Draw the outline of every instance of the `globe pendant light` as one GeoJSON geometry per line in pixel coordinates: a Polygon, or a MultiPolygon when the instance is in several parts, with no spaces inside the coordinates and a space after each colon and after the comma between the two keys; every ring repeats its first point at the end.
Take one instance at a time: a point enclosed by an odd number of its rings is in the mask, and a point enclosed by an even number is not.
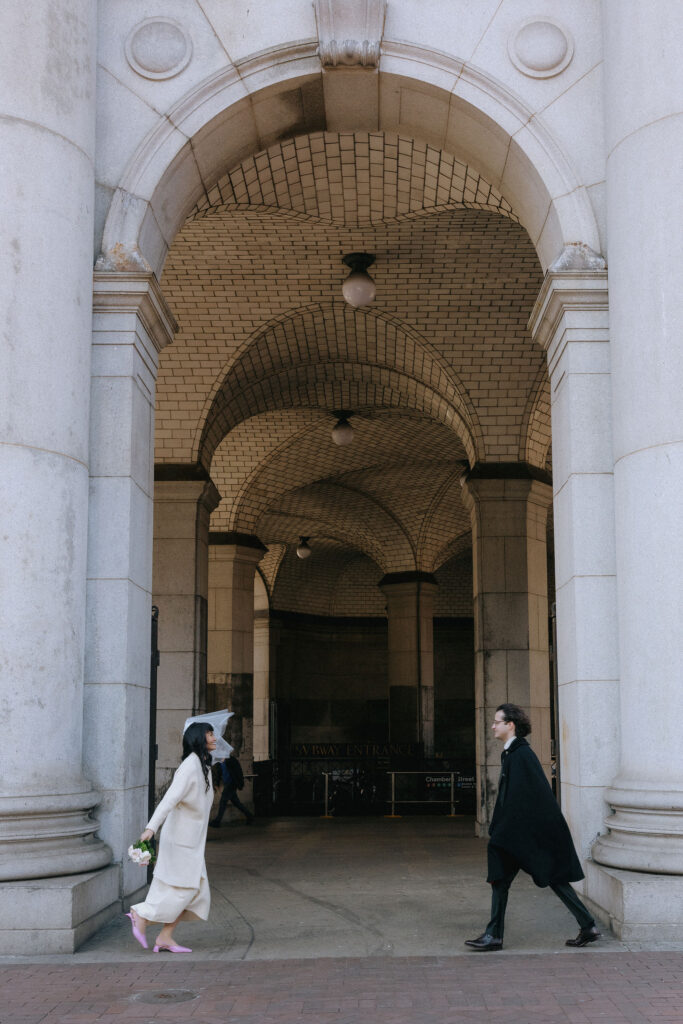
{"type": "Polygon", "coordinates": [[[309,537],[301,536],[296,550],[296,554],[299,559],[304,560],[308,558],[313,552],[308,543],[309,537]]]}
{"type": "Polygon", "coordinates": [[[347,303],[355,308],[366,306],[374,302],[376,294],[376,287],[374,281],[367,272],[367,268],[375,262],[375,257],[367,253],[359,252],[347,254],[343,258],[343,263],[351,269],[351,274],[347,277],[342,286],[342,294],[347,303]]]}
{"type": "Polygon", "coordinates": [[[348,421],[353,412],[346,410],[336,410],[332,412],[337,418],[337,422],[332,430],[332,439],[337,446],[346,446],[352,443],[354,434],[352,425],[348,421]]]}

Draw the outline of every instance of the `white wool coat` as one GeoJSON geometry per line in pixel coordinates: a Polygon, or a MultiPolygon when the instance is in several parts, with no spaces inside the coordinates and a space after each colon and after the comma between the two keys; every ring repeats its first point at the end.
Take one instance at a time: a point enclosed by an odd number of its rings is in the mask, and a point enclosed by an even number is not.
{"type": "Polygon", "coordinates": [[[154,871],[155,878],[177,887],[198,889],[202,875],[206,876],[204,853],[209,817],[214,796],[210,771],[208,792],[199,757],[192,752],[180,765],[176,771],[170,786],[147,825],[156,835],[163,823],[163,829],[158,848],[158,856],[154,871]]]}

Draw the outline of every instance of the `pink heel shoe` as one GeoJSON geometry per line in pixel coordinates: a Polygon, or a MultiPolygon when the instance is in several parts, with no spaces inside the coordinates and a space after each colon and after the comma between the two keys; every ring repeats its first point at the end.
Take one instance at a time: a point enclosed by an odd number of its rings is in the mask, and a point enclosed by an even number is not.
{"type": "Polygon", "coordinates": [[[136,924],[134,914],[131,912],[124,915],[129,918],[131,922],[132,933],[137,942],[145,949],[148,949],[148,944],[144,933],[139,930],[136,924]]]}
{"type": "Polygon", "coordinates": [[[158,953],[162,951],[165,951],[173,953],[191,953],[193,949],[176,945],[155,945],[152,952],[158,953]]]}

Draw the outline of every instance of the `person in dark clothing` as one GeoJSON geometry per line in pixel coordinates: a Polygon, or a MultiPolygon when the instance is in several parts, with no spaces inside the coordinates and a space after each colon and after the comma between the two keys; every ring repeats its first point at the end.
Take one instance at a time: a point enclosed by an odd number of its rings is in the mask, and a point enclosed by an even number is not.
{"type": "Polygon", "coordinates": [[[509,888],[520,869],[525,870],[539,887],[550,887],[575,917],[580,929],[578,937],[565,941],[568,946],[584,946],[597,940],[600,934],[592,916],[569,883],[584,877],[567,824],[556,801],[541,765],[525,738],[531,731],[529,718],[521,707],[505,703],[497,708],[492,727],[495,737],[505,744],[501,759],[502,765],[497,798],[489,831],[487,880],[492,886],[491,918],[483,934],[464,943],[475,951],[490,951],[503,949],[504,920],[509,888]]]}
{"type": "Polygon", "coordinates": [[[212,827],[219,828],[229,801],[246,816],[246,824],[251,824],[255,816],[244,806],[237,795],[237,791],[244,788],[244,775],[240,764],[236,756],[232,755],[220,763],[223,784],[223,788],[217,814],[208,824],[212,827]]]}

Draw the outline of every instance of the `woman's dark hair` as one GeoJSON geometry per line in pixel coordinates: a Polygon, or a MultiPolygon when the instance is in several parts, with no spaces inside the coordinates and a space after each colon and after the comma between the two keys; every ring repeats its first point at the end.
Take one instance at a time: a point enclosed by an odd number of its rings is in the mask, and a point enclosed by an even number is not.
{"type": "Polygon", "coordinates": [[[183,734],[183,751],[181,760],[185,760],[191,753],[195,753],[199,758],[207,789],[209,789],[209,769],[212,761],[211,754],[207,748],[206,737],[208,733],[214,731],[212,724],[205,722],[193,722],[183,734]]]}
{"type": "Polygon", "coordinates": [[[517,705],[509,703],[505,703],[498,706],[496,711],[502,713],[506,722],[510,722],[514,723],[516,737],[522,738],[531,733],[531,723],[529,718],[525,711],[517,705]]]}

